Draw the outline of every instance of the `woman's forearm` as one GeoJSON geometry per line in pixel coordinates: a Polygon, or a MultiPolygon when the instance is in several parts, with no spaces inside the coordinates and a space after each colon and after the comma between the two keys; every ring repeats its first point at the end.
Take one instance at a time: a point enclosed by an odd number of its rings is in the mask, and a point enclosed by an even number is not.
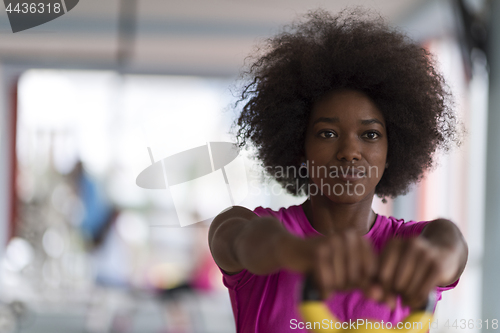
{"type": "Polygon", "coordinates": [[[272,273],[282,268],[303,272],[309,267],[311,260],[308,256],[311,252],[310,242],[301,239],[289,233],[279,220],[272,217],[260,217],[246,208],[236,206],[218,215],[213,221],[209,230],[209,246],[215,262],[225,271],[230,274],[246,269],[255,274],[264,275],[272,273]]]}
{"type": "Polygon", "coordinates": [[[303,250],[304,246],[304,241],[290,234],[277,219],[269,217],[256,218],[249,221],[234,240],[234,252],[237,259],[245,269],[255,274],[262,275],[270,274],[280,269],[285,268],[299,270],[305,265],[305,260],[300,259],[306,255],[303,250]]]}

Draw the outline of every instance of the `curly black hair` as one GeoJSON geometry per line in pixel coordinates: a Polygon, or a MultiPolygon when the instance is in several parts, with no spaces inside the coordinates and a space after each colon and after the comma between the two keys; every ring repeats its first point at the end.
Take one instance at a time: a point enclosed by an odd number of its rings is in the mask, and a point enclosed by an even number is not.
{"type": "Polygon", "coordinates": [[[286,27],[279,35],[268,39],[253,58],[247,70],[243,72],[243,85],[237,105],[244,103],[241,114],[234,124],[239,128],[236,137],[240,148],[252,142],[256,149],[256,157],[261,160],[267,171],[292,195],[307,195],[308,179],[292,175],[276,175],[276,171],[291,166],[299,167],[304,155],[305,134],[310,114],[315,102],[335,90],[348,89],[361,91],[373,100],[385,117],[388,139],[388,166],[374,192],[380,197],[395,197],[407,192],[411,184],[419,181],[425,171],[433,166],[433,155],[438,148],[448,151],[452,144],[460,144],[460,133],[451,100],[451,94],[430,53],[397,30],[388,26],[384,19],[363,9],[345,10],[334,17],[323,9],[309,12],[304,19],[286,27]]]}

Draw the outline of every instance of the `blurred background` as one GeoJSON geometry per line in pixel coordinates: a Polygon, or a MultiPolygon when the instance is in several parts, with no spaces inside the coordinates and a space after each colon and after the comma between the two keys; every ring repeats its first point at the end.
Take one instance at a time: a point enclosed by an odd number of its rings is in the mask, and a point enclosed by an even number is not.
{"type": "MultiPolygon", "coordinates": [[[[410,220],[427,220],[443,217],[455,221],[467,239],[470,251],[468,265],[456,290],[445,292],[435,314],[439,327],[431,331],[479,331],[477,320],[482,320],[483,330],[500,316],[500,292],[496,280],[500,273],[500,228],[497,218],[500,214],[500,142],[499,71],[500,53],[500,1],[489,0],[265,0],[82,0],[70,12],[46,24],[13,35],[4,9],[0,14],[0,332],[163,332],[235,332],[227,290],[208,250],[207,231],[211,220],[206,218],[215,196],[191,196],[188,184],[184,190],[139,187],[135,181],[141,172],[162,159],[211,142],[233,142],[229,129],[236,114],[232,107],[237,76],[257,44],[308,10],[321,7],[335,13],[348,5],[361,5],[375,10],[434,54],[455,96],[455,106],[468,131],[462,147],[438,158],[438,166],[405,196],[384,204],[377,198],[373,205],[376,212],[410,220]],[[195,222],[181,228],[178,202],[189,202],[183,213],[195,222]]],[[[260,206],[276,208],[301,203],[306,199],[287,196],[271,181],[264,179],[257,164],[245,150],[241,155],[250,187],[239,204],[251,209],[260,206]]],[[[186,177],[196,171],[185,169],[186,177]]]]}

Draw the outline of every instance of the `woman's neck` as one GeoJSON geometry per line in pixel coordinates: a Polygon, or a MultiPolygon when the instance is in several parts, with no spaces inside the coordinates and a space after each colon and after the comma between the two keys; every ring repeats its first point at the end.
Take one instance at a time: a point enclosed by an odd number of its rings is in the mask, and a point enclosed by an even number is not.
{"type": "Polygon", "coordinates": [[[314,196],[306,200],[302,205],[305,214],[312,226],[320,233],[324,235],[328,235],[348,229],[357,229],[361,235],[365,235],[370,230],[374,223],[377,215],[371,208],[373,196],[369,196],[360,202],[352,204],[347,204],[335,203],[323,196],[314,196]]]}

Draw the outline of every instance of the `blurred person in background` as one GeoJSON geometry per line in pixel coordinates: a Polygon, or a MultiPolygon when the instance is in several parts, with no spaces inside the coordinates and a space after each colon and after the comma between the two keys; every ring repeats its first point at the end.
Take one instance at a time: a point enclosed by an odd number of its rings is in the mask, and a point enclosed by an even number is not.
{"type": "Polygon", "coordinates": [[[79,225],[82,232],[87,241],[95,246],[100,245],[106,232],[112,223],[116,218],[118,212],[107,197],[102,185],[94,180],[84,169],[82,161],[78,161],[69,175],[75,191],[80,198],[84,208],[84,215],[82,220],[79,225]]]}

